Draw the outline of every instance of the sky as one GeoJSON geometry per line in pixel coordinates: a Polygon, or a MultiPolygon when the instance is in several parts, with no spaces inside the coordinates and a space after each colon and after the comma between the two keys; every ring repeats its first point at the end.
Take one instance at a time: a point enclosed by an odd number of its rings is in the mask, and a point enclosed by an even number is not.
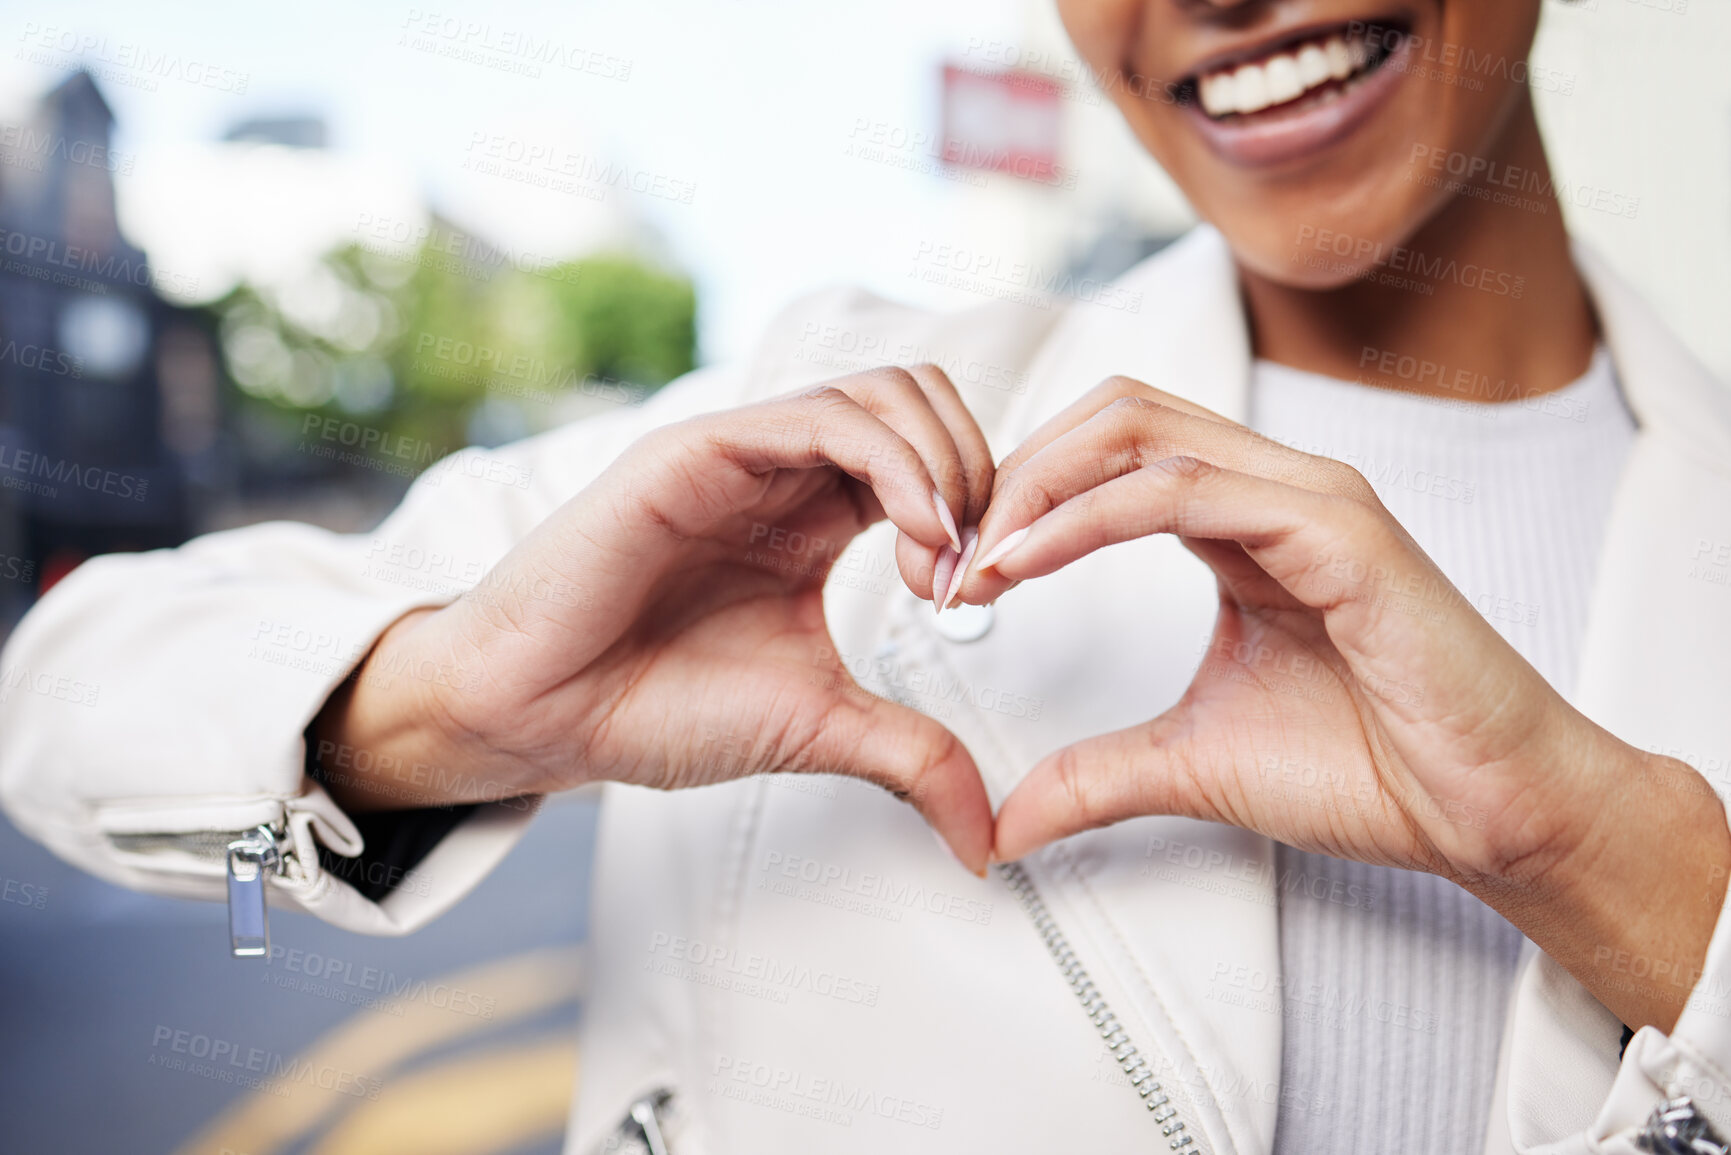
{"type": "Polygon", "coordinates": [[[11,114],[82,62],[92,67],[116,114],[121,222],[135,241],[207,297],[244,271],[279,268],[309,248],[367,227],[384,235],[425,203],[513,252],[553,259],[581,252],[645,223],[668,257],[698,279],[706,360],[741,355],[764,322],[799,292],[845,279],[919,299],[907,275],[912,250],[958,201],[952,181],[848,156],[849,143],[930,133],[935,127],[939,62],[987,36],[1015,36],[1017,5],[974,0],[846,5],[777,0],[655,0],[651,3],[354,4],[315,0],[284,6],[37,0],[0,13],[0,113],[11,114]],[[318,115],[330,129],[328,157],[261,152],[242,161],[214,144],[233,124],[251,117],[318,115]],[[644,191],[571,178],[609,164],[644,191]]]}

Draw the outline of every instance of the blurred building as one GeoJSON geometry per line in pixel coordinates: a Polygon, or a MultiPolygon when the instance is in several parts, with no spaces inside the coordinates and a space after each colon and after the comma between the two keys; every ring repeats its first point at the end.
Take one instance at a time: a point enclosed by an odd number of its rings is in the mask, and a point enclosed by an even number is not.
{"type": "Polygon", "coordinates": [[[162,275],[118,230],[113,176],[131,161],[112,147],[113,114],[90,76],[80,70],[46,94],[20,124],[0,126],[0,628],[14,620],[39,591],[91,554],[173,545],[188,536],[188,475],[212,449],[218,425],[217,368],[209,330],[197,315],[166,302],[158,290],[162,275]]]}

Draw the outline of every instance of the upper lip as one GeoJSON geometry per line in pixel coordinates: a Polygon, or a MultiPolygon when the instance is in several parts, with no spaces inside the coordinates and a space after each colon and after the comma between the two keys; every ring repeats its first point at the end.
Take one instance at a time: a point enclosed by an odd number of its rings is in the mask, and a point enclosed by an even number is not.
{"type": "Polygon", "coordinates": [[[1180,84],[1194,85],[1202,76],[1278,53],[1283,50],[1335,34],[1344,34],[1352,25],[1361,25],[1365,28],[1384,28],[1406,30],[1410,25],[1408,21],[1391,15],[1368,19],[1350,19],[1315,22],[1259,36],[1255,41],[1245,41],[1233,47],[1212,54],[1198,62],[1184,76],[1180,84]]]}

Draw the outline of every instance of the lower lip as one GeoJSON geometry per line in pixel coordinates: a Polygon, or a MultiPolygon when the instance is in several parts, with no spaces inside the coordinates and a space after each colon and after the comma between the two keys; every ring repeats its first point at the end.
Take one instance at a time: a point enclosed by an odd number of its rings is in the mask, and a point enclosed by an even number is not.
{"type": "Polygon", "coordinates": [[[1243,120],[1217,121],[1209,118],[1195,102],[1189,108],[1204,138],[1215,153],[1231,163],[1254,167],[1276,166],[1305,158],[1346,138],[1375,113],[1404,78],[1411,53],[1411,37],[1405,37],[1376,70],[1331,101],[1300,110],[1259,113],[1243,120]]]}

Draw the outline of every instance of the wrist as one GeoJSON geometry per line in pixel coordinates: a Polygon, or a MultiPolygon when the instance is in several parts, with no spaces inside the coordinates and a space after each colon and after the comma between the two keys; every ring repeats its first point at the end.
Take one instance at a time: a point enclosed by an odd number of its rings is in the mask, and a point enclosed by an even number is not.
{"type": "Polygon", "coordinates": [[[1684,762],[1636,749],[1601,732],[1603,739],[1572,799],[1568,850],[1540,872],[1482,880],[1468,888],[1502,913],[1631,1028],[1652,1024],[1670,1031],[1699,978],[1724,900],[1731,863],[1731,836],[1722,802],[1703,778],[1684,762]]]}
{"type": "Polygon", "coordinates": [[[437,679],[419,678],[403,672],[425,667],[428,648],[438,633],[440,609],[423,608],[410,611],[387,628],[355,670],[335,689],[308,729],[309,758],[331,797],[349,813],[455,805],[529,793],[480,768],[486,761],[476,755],[473,736],[460,733],[441,694],[444,690],[437,679]]]}

